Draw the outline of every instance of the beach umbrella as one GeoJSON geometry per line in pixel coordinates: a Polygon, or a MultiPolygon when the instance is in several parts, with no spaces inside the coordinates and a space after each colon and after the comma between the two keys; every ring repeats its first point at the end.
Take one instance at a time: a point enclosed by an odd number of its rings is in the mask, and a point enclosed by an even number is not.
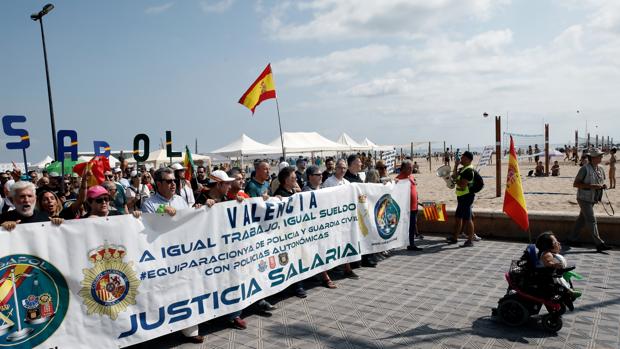
{"type": "MultiPolygon", "coordinates": [[[[62,163],[58,161],[55,161],[50,164],[45,168],[48,173],[55,172],[59,174],[63,173],[62,172],[61,167],[62,167],[62,163]]],[[[64,173],[67,174],[71,174],[74,166],[83,161],[79,161],[65,160],[64,163],[64,173]]]]}

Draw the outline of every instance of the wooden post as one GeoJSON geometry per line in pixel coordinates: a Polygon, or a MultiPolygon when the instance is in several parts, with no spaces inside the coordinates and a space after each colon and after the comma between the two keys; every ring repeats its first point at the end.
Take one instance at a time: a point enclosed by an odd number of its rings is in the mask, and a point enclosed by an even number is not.
{"type": "Polygon", "coordinates": [[[496,136],[496,197],[501,197],[501,116],[495,116],[496,136]]]}
{"type": "Polygon", "coordinates": [[[413,158],[413,142],[411,142],[410,152],[410,156],[412,160],[413,158]]]}
{"type": "Polygon", "coordinates": [[[467,144],[467,150],[470,151],[470,144],[467,144]]]}
{"type": "Polygon", "coordinates": [[[429,168],[429,172],[432,173],[432,160],[431,147],[431,143],[429,140],[428,149],[428,154],[429,168]]]}
{"type": "Polygon", "coordinates": [[[545,124],[545,175],[549,177],[549,164],[550,160],[549,155],[549,124],[545,124]]]}
{"type": "Polygon", "coordinates": [[[587,137],[586,148],[589,148],[590,144],[590,133],[587,133],[587,137]]]}
{"type": "Polygon", "coordinates": [[[445,160],[447,157],[447,152],[446,143],[447,142],[443,141],[443,148],[444,152],[443,153],[443,157],[444,159],[443,160],[445,165],[445,160]]]}
{"type": "Polygon", "coordinates": [[[598,142],[599,138],[598,134],[596,135],[595,136],[595,147],[598,148],[599,146],[598,142]]]}
{"type": "Polygon", "coordinates": [[[578,130],[575,130],[575,149],[574,154],[576,155],[574,161],[576,166],[578,164],[579,152],[578,154],[579,147],[578,149],[579,144],[578,143],[578,130]]]}

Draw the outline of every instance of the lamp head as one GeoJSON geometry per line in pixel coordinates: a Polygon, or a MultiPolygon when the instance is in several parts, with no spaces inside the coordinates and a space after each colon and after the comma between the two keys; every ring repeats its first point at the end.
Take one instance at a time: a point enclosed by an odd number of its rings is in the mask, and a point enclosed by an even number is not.
{"type": "Polygon", "coordinates": [[[34,21],[40,20],[43,16],[47,14],[54,9],[54,5],[52,4],[46,4],[40,12],[36,13],[31,15],[30,18],[34,21]]]}
{"type": "Polygon", "coordinates": [[[45,15],[50,12],[50,11],[54,9],[54,5],[50,3],[49,3],[45,5],[40,13],[41,13],[41,16],[45,15]]]}

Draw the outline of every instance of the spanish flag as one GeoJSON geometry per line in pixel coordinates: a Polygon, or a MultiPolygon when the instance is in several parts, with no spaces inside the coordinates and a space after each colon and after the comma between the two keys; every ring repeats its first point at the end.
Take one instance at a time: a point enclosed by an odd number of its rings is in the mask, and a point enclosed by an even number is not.
{"type": "Polygon", "coordinates": [[[518,164],[517,155],[514,146],[513,140],[511,135],[510,142],[510,147],[509,162],[506,186],[503,208],[503,212],[507,214],[523,231],[528,231],[529,227],[529,220],[522,185],[518,164]]]}
{"type": "Polygon", "coordinates": [[[270,65],[269,63],[267,66],[257,79],[243,95],[238,102],[247,107],[254,113],[255,109],[262,101],[276,97],[275,85],[270,65]]]}
{"type": "Polygon", "coordinates": [[[99,185],[105,181],[104,173],[111,170],[108,158],[104,156],[94,156],[90,161],[86,163],[82,163],[78,164],[73,167],[73,172],[74,172],[81,176],[87,171],[91,173],[88,182],[88,187],[99,185]]]}

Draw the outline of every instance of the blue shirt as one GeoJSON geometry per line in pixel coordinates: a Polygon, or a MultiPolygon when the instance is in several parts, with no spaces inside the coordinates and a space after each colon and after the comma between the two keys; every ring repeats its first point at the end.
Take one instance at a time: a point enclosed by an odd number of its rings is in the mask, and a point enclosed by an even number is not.
{"type": "Polygon", "coordinates": [[[158,193],[148,198],[143,202],[141,207],[141,211],[145,213],[163,213],[166,206],[170,206],[178,210],[182,209],[189,208],[189,206],[185,200],[180,196],[175,194],[170,200],[166,199],[158,193]]]}
{"type": "Polygon", "coordinates": [[[244,191],[251,197],[260,197],[265,193],[269,195],[270,194],[269,187],[269,182],[265,181],[261,184],[257,182],[253,177],[248,183],[245,188],[244,191]]]}

